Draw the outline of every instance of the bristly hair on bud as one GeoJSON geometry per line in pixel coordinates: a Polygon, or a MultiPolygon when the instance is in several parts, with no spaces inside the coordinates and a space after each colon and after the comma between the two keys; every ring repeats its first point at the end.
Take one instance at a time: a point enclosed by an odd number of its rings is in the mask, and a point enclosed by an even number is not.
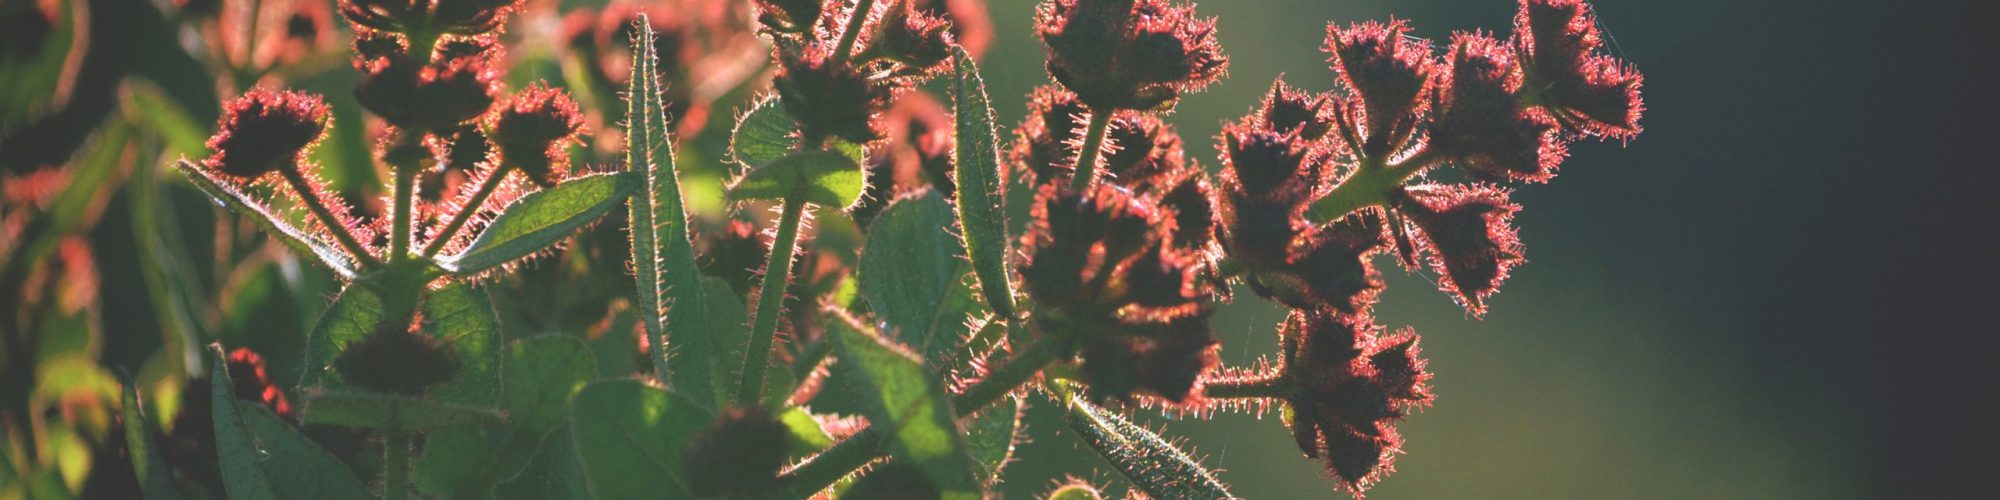
{"type": "Polygon", "coordinates": [[[493,60],[495,49],[491,42],[457,42],[446,44],[447,49],[438,50],[434,58],[429,54],[420,55],[430,60],[426,63],[410,55],[399,38],[388,35],[363,33],[355,42],[356,56],[353,63],[360,76],[355,88],[355,96],[364,108],[395,127],[430,132],[447,131],[487,113],[500,92],[499,72],[495,69],[493,60]]]}
{"type": "Polygon", "coordinates": [[[1309,457],[1322,459],[1343,488],[1358,495],[1389,470],[1402,441],[1394,425],[1406,412],[1429,404],[1428,374],[1417,346],[1418,334],[1408,329],[1386,336],[1369,316],[1316,308],[1295,310],[1279,328],[1281,361],[1272,379],[1291,390],[1284,403],[1292,410],[1290,422],[1297,445],[1309,457]]]}
{"type": "Polygon", "coordinates": [[[1254,270],[1273,270],[1285,266],[1292,243],[1310,227],[1303,214],[1306,204],[1319,196],[1325,179],[1325,155],[1294,133],[1282,133],[1264,128],[1266,124],[1253,117],[1225,126],[1217,141],[1224,167],[1221,174],[1220,193],[1223,246],[1233,258],[1254,270]]]}
{"type": "Polygon", "coordinates": [[[1076,150],[1072,143],[1085,131],[1081,121],[1090,112],[1074,94],[1058,85],[1044,85],[1033,90],[1029,95],[1028,114],[1016,129],[1016,140],[1010,152],[1010,166],[1016,171],[1014,175],[1034,185],[1061,182],[1066,183],[1074,168],[1076,150]]]}
{"type": "Polygon", "coordinates": [[[752,497],[770,487],[788,458],[792,434],[787,426],[762,407],[730,407],[705,431],[695,436],[685,451],[684,463],[689,477],[689,492],[699,497],[723,496],[731,498],[752,497]]]}
{"type": "Polygon", "coordinates": [[[205,143],[213,154],[201,163],[206,168],[246,182],[253,181],[270,172],[281,169],[295,169],[328,127],[331,120],[328,107],[319,96],[294,91],[259,88],[250,91],[226,103],[215,134],[205,143]]]}
{"type": "MultiPolygon", "coordinates": [[[[1363,210],[1349,215],[1332,224],[1317,229],[1298,246],[1293,248],[1283,275],[1296,281],[1299,294],[1289,300],[1282,294],[1275,298],[1296,308],[1330,307],[1346,313],[1366,313],[1374,303],[1384,284],[1370,257],[1386,245],[1383,220],[1378,210],[1363,210]]],[[[1259,280],[1273,277],[1265,274],[1259,280]]]]}
{"type": "Polygon", "coordinates": [[[566,92],[538,82],[514,95],[510,101],[488,117],[488,132],[503,164],[518,169],[535,184],[545,187],[553,186],[567,175],[569,155],[567,147],[583,129],[583,118],[576,103],[566,92]]]}
{"type": "Polygon", "coordinates": [[[889,7],[875,26],[874,33],[861,59],[881,58],[896,62],[901,66],[897,73],[920,75],[946,69],[944,62],[950,58],[950,47],[953,42],[950,22],[944,18],[918,10],[907,0],[901,0],[889,7]]]}
{"type": "Polygon", "coordinates": [[[1052,77],[1079,96],[1090,108],[1103,110],[1118,109],[1147,110],[1170,108],[1180,95],[1201,90],[1226,74],[1228,60],[1214,39],[1215,19],[1196,19],[1192,5],[1171,5],[1165,0],[1047,0],[1036,10],[1036,31],[1048,47],[1047,69],[1052,77]]]}
{"type": "Polygon", "coordinates": [[[1640,91],[1644,79],[1636,69],[1602,52],[1602,37],[1591,5],[1581,0],[1522,0],[1514,21],[1514,48],[1523,65],[1527,98],[1542,105],[1573,136],[1628,140],[1642,131],[1639,123],[1644,107],[1640,91]]]}
{"type": "Polygon", "coordinates": [[[754,4],[756,8],[758,22],[765,28],[775,32],[795,35],[811,33],[822,12],[822,0],[755,0],[754,4]]]}
{"type": "Polygon", "coordinates": [[[1333,104],[1332,99],[1326,94],[1314,93],[1293,87],[1285,83],[1282,76],[1274,81],[1271,89],[1250,118],[1260,128],[1281,133],[1297,133],[1302,140],[1316,142],[1327,136],[1334,126],[1330,118],[1333,104]]]}
{"type": "Polygon", "coordinates": [[[430,387],[449,381],[456,373],[462,363],[456,351],[442,340],[425,333],[411,331],[403,325],[385,323],[367,336],[346,346],[334,361],[334,367],[346,382],[371,390],[402,395],[421,395],[430,387]]]}
{"type": "Polygon", "coordinates": [[[1508,276],[1511,269],[1524,261],[1522,247],[1511,219],[1519,207],[1511,203],[1507,190],[1487,185],[1418,185],[1405,188],[1392,196],[1391,204],[1415,226],[1419,251],[1427,255],[1434,270],[1440,274],[1440,289],[1454,296],[1473,316],[1482,315],[1485,310],[1484,302],[1508,276]]]}
{"type": "Polygon", "coordinates": [[[827,49],[818,45],[811,45],[795,50],[779,50],[779,70],[773,84],[788,115],[799,121],[801,136],[805,144],[818,144],[831,137],[864,144],[882,137],[878,115],[887,107],[896,89],[894,82],[879,78],[872,78],[847,62],[837,61],[827,49]]]}
{"type": "Polygon", "coordinates": [[[1518,99],[1521,77],[1514,58],[1499,41],[1483,34],[1462,32],[1454,35],[1444,71],[1438,72],[1432,98],[1435,115],[1430,127],[1428,145],[1431,151],[1479,179],[1494,182],[1506,181],[1547,182],[1566,155],[1566,147],[1558,132],[1555,120],[1539,109],[1523,108],[1518,99]]]}
{"type": "Polygon", "coordinates": [[[1336,101],[1338,119],[1348,140],[1360,154],[1370,157],[1382,157],[1392,153],[1412,137],[1420,114],[1425,111],[1424,94],[1434,68],[1428,42],[1406,36],[1410,28],[1399,20],[1386,24],[1370,21],[1344,27],[1329,25],[1324,50],[1331,55],[1329,62],[1350,94],[1336,101]]]}

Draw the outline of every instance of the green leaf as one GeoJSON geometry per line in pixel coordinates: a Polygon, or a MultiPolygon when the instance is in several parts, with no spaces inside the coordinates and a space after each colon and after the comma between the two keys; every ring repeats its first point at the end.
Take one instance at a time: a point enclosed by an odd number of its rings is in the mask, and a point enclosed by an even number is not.
{"type": "Polygon", "coordinates": [[[1071,395],[1065,417],[1072,431],[1099,453],[1142,491],[1155,498],[1232,498],[1225,485],[1186,453],[1151,431],[1130,422],[1118,415],[1091,404],[1079,395],[1071,395]]]}
{"type": "Polygon", "coordinates": [[[779,420],[789,429],[793,437],[790,441],[792,445],[789,455],[793,460],[801,460],[831,448],[835,443],[831,435],[826,432],[818,420],[801,407],[790,407],[778,415],[779,420]]]}
{"type": "Polygon", "coordinates": [[[505,367],[506,381],[505,408],[508,412],[509,426],[444,429],[427,435],[423,454],[416,459],[412,476],[423,491],[436,495],[481,498],[490,496],[495,484],[518,473],[530,463],[548,429],[561,425],[568,416],[570,398],[595,376],[595,361],[588,348],[582,341],[570,336],[557,334],[514,341],[508,345],[505,367]]]}
{"type": "Polygon", "coordinates": [[[592,383],[576,395],[571,412],[572,434],[590,489],[598,498],[611,499],[638,498],[690,498],[688,477],[682,463],[685,449],[696,435],[712,423],[714,416],[696,400],[647,385],[639,380],[613,380],[592,383]]]}
{"type": "Polygon", "coordinates": [[[159,135],[169,147],[168,155],[200,155],[206,150],[207,128],[190,117],[183,108],[166,95],[158,85],[144,80],[133,80],[121,88],[125,114],[136,123],[143,124],[147,129],[159,135]]]}
{"type": "Polygon", "coordinates": [[[151,421],[145,416],[136,387],[128,382],[123,389],[122,414],[129,457],[144,497],[150,500],[177,500],[183,497],[175,486],[171,468],[164,462],[153,441],[151,421]]]}
{"type": "Polygon", "coordinates": [[[861,386],[856,389],[869,401],[871,425],[889,430],[891,455],[897,460],[918,467],[949,498],[979,498],[980,484],[973,474],[973,465],[954,418],[939,377],[927,372],[918,358],[854,321],[830,321],[830,330],[841,367],[855,374],[861,386]]]}
{"type": "Polygon", "coordinates": [[[440,401],[476,407],[498,406],[503,390],[503,342],[498,319],[491,300],[483,289],[468,284],[455,282],[424,295],[422,306],[423,318],[422,331],[440,340],[456,353],[461,364],[450,381],[430,391],[430,398],[440,401]]]}
{"type": "Polygon", "coordinates": [[[494,499],[544,500],[583,500],[592,498],[573,443],[572,432],[567,424],[552,430],[542,437],[532,459],[515,477],[501,483],[494,488],[494,499]]]}
{"type": "Polygon", "coordinates": [[[846,208],[858,202],[866,186],[865,169],[853,157],[841,152],[825,150],[812,150],[792,153],[761,166],[755,167],[730,187],[731,200],[778,200],[798,196],[811,203],[824,206],[846,208]]]}
{"type": "Polygon", "coordinates": [[[1019,427],[1022,406],[1019,399],[1012,397],[1004,397],[997,403],[971,418],[965,426],[965,439],[972,455],[981,467],[981,477],[988,486],[1000,485],[1002,471],[1007,463],[1011,460],[1019,427]]]}
{"type": "Polygon", "coordinates": [[[667,125],[658,77],[653,30],[643,17],[633,24],[637,32],[628,90],[627,163],[640,180],[641,189],[630,204],[631,247],[642,322],[653,347],[654,375],[699,401],[715,401],[718,384],[711,380],[714,348],[707,335],[673,335],[669,332],[711,332],[707,300],[690,240],[682,190],[667,125]]]}
{"type": "MultiPolygon", "coordinates": [[[[732,134],[731,143],[732,161],[753,169],[767,165],[799,149],[796,121],[787,114],[777,96],[773,95],[756,102],[740,120],[732,134]]],[[[858,164],[866,164],[865,146],[835,138],[832,149],[852,158],[858,164]]]]}
{"type": "Polygon", "coordinates": [[[952,235],[953,216],[951,207],[941,194],[929,190],[897,199],[877,216],[867,231],[867,243],[859,258],[857,273],[859,293],[865,298],[877,317],[893,328],[895,338],[913,346],[930,362],[936,363],[964,345],[968,313],[979,305],[959,279],[966,274],[959,240],[952,235]]]}
{"type": "Polygon", "coordinates": [[[283,218],[267,210],[264,205],[228,182],[220,181],[210,176],[207,171],[184,159],[175,164],[191,181],[194,185],[218,203],[235,213],[253,221],[271,237],[279,241],[299,254],[314,256],[316,261],[332,270],[343,278],[351,279],[356,276],[351,256],[336,246],[290,224],[283,218]]]}
{"type": "Polygon", "coordinates": [[[712,359],[720,361],[710,364],[712,373],[709,379],[714,390],[713,408],[725,407],[735,389],[734,385],[742,376],[744,354],[751,332],[748,314],[745,306],[726,282],[713,276],[702,276],[703,288],[708,297],[705,303],[709,311],[708,316],[712,329],[706,343],[713,348],[712,359]]]}
{"type": "Polygon", "coordinates": [[[621,172],[589,175],[566,180],[552,188],[541,190],[522,197],[503,209],[498,217],[463,251],[440,262],[445,269],[458,274],[473,274],[523,258],[552,246],[579,228],[596,220],[616,206],[641,185],[632,175],[621,172]]]}
{"type": "Polygon", "coordinates": [[[472,407],[393,394],[330,392],[313,395],[307,398],[302,414],[302,421],[306,423],[383,430],[408,431],[429,431],[444,428],[495,425],[506,422],[501,413],[492,409],[472,407]]]}
{"type": "Polygon", "coordinates": [[[963,239],[988,306],[1003,318],[1013,318],[1013,296],[1006,261],[1008,244],[1004,184],[1001,180],[1001,168],[995,122],[983,79],[975,63],[962,47],[953,45],[955,77],[951,90],[954,105],[955,125],[954,167],[957,204],[963,239]]]}
{"type": "Polygon", "coordinates": [[[343,289],[320,317],[308,335],[305,368],[300,387],[338,387],[341,383],[341,375],[333,368],[333,362],[348,344],[366,338],[383,320],[383,305],[380,296],[365,286],[349,285],[343,289]]]}
{"type": "Polygon", "coordinates": [[[228,497],[239,500],[278,499],[342,499],[369,498],[373,495],[346,465],[258,404],[234,400],[234,388],[219,344],[210,348],[213,423],[221,472],[228,497]]]}

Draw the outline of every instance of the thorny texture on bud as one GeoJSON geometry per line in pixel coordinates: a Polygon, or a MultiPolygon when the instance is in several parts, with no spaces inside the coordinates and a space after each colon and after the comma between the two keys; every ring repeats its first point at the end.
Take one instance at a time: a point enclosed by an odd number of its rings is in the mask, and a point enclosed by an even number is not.
{"type": "Polygon", "coordinates": [[[1048,48],[1047,72],[1093,109],[1151,110],[1171,107],[1181,94],[1200,90],[1224,76],[1229,62],[1214,39],[1215,25],[1214,19],[1196,19],[1192,5],[1171,5],[1165,0],[1052,0],[1042,4],[1036,14],[1035,29],[1048,48]]]}
{"type": "MultiPolygon", "coordinates": [[[[1139,111],[1115,110],[1108,129],[1103,160],[1107,183],[1117,184],[1138,195],[1154,198],[1176,222],[1173,240],[1176,247],[1197,252],[1189,256],[1211,260],[1218,213],[1213,202],[1213,189],[1204,172],[1186,157],[1182,138],[1160,118],[1139,111]]],[[[1031,185],[1068,184],[1079,151],[1083,126],[1080,120],[1089,112],[1076,95],[1057,85],[1042,86],[1030,94],[1029,115],[1017,129],[1017,138],[1011,150],[1010,163],[1031,185]]]]}
{"type": "Polygon", "coordinates": [[[1493,294],[1512,268],[1524,261],[1523,249],[1511,220],[1518,207],[1510,202],[1507,190],[1485,185],[1419,185],[1404,189],[1391,201],[1416,229],[1418,251],[1428,256],[1432,268],[1441,275],[1439,287],[1453,296],[1473,314],[1484,314],[1484,299],[1493,294]]]}
{"type": "Polygon", "coordinates": [[[1578,136],[1629,139],[1641,131],[1639,120],[1644,108],[1639,92],[1643,78],[1632,66],[1603,53],[1603,38],[1591,5],[1581,0],[1523,0],[1514,20],[1516,52],[1521,61],[1528,101],[1541,104],[1567,130],[1578,136]]]}
{"type": "Polygon", "coordinates": [[[340,13],[358,27],[388,32],[410,34],[417,30],[434,30],[438,33],[471,36],[488,34],[500,28],[512,12],[518,8],[519,0],[340,0],[338,6],[340,13]]]}
{"type": "Polygon", "coordinates": [[[226,103],[216,132],[206,143],[213,154],[201,163],[206,168],[246,182],[253,181],[268,173],[281,169],[294,169],[327,128],[330,120],[329,109],[319,96],[293,91],[283,91],[259,88],[250,91],[226,103]]]}
{"type": "Polygon", "coordinates": [[[1349,94],[1335,100],[1336,111],[1333,115],[1351,149],[1365,157],[1384,158],[1402,146],[1417,132],[1418,118],[1424,111],[1426,101],[1422,98],[1433,70],[1433,63],[1428,42],[1407,37],[1409,28],[1399,20],[1384,24],[1370,21],[1343,28],[1329,26],[1325,49],[1331,56],[1329,61],[1340,76],[1340,82],[1349,94]]]}
{"type": "Polygon", "coordinates": [[[511,96],[511,100],[488,117],[488,132],[503,164],[520,170],[529,180],[542,187],[550,187],[567,176],[569,159],[568,146],[582,130],[583,118],[575,101],[564,91],[537,83],[511,96]]]}
{"type": "Polygon", "coordinates": [[[787,114],[798,120],[801,134],[807,144],[815,144],[831,137],[858,143],[867,143],[882,137],[877,114],[887,107],[895,88],[892,82],[866,74],[848,62],[834,58],[827,48],[814,45],[795,51],[780,51],[780,70],[774,83],[787,114]]]}
{"type": "Polygon", "coordinates": [[[1081,371],[1094,396],[1126,399],[1135,394],[1147,394],[1178,402],[1186,398],[1197,377],[1216,365],[1215,349],[1217,342],[1208,324],[1213,292],[1196,277],[1202,268],[1200,258],[1173,246],[1174,223],[1170,211],[1159,208],[1155,202],[1114,185],[1100,185],[1081,195],[1044,184],[1034,205],[1032,226],[1023,244],[1025,258],[1019,265],[1027,292],[1044,311],[1044,320],[1062,325],[1050,330],[1075,335],[1084,359],[1081,371]]]}
{"type": "Polygon", "coordinates": [[[460,367],[461,362],[456,351],[442,340],[424,333],[409,331],[404,325],[385,323],[363,339],[346,345],[334,362],[334,368],[346,382],[371,390],[404,395],[421,395],[430,387],[450,380],[460,367]]]}
{"type": "Polygon", "coordinates": [[[421,54],[429,61],[420,61],[409,54],[401,39],[393,36],[364,34],[356,40],[354,66],[360,76],[354,94],[364,108],[395,127],[422,131],[443,132],[479,117],[491,107],[500,92],[499,73],[494,67],[495,49],[491,41],[465,41],[444,44],[435,54],[421,54]]]}
{"type": "Polygon", "coordinates": [[[1566,155],[1566,148],[1559,136],[1556,121],[1540,110],[1522,107],[1517,101],[1521,80],[1514,56],[1499,41],[1481,34],[1460,33],[1455,35],[1443,70],[1437,73],[1432,106],[1436,112],[1429,133],[1431,150],[1480,180],[1546,182],[1566,155]]]}
{"type": "Polygon", "coordinates": [[[1312,101],[1295,94],[1288,97],[1289,87],[1276,86],[1266,104],[1243,120],[1225,127],[1217,141],[1224,167],[1221,173],[1223,244],[1229,255],[1253,271],[1278,270],[1286,264],[1291,247],[1312,228],[1303,215],[1304,206],[1319,196],[1328,176],[1327,154],[1318,144],[1301,136],[1314,128],[1311,124],[1292,125],[1286,114],[1298,111],[1292,103],[1312,101]]]}
{"type": "Polygon", "coordinates": [[[786,463],[791,446],[789,428],[761,407],[733,407],[726,410],[708,429],[696,435],[686,449],[684,462],[689,478],[689,492],[700,497],[725,496],[730,498],[749,497],[771,486],[779,471],[786,463]]]}
{"type": "Polygon", "coordinates": [[[949,22],[943,17],[919,10],[907,0],[901,0],[892,5],[877,23],[866,54],[875,58],[883,58],[900,63],[904,69],[916,71],[934,71],[946,69],[942,63],[950,57],[950,46],[953,42],[949,22]]]}

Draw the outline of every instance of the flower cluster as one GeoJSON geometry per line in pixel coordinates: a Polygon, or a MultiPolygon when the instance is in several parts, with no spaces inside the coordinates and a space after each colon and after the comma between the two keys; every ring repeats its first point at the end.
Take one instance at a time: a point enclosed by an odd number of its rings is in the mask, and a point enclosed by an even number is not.
{"type": "Polygon", "coordinates": [[[803,144],[821,144],[830,138],[865,144],[884,137],[883,114],[893,98],[945,67],[953,40],[950,20],[902,1],[883,4],[863,1],[853,5],[835,0],[824,2],[770,0],[757,2],[766,33],[774,39],[779,70],[773,84],[788,115],[798,122],[803,144]]]}

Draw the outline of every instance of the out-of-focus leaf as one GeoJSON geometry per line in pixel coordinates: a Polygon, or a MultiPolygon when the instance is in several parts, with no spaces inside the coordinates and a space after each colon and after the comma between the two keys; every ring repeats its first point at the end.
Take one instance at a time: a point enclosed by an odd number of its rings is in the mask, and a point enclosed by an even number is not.
{"type": "Polygon", "coordinates": [[[494,490],[494,498],[512,500],[581,500],[593,498],[588,489],[584,472],[573,443],[572,431],[567,424],[547,432],[541,439],[537,450],[531,460],[515,477],[499,484],[494,490]]]}
{"type": "Polygon", "coordinates": [[[391,394],[330,392],[309,396],[302,412],[302,421],[306,423],[381,430],[420,431],[457,427],[497,425],[506,421],[501,413],[492,409],[471,407],[431,400],[391,394]]]}
{"type": "Polygon", "coordinates": [[[577,394],[572,405],[572,435],[591,491],[599,498],[692,498],[689,488],[690,481],[682,461],[686,448],[695,436],[713,422],[714,416],[696,400],[647,385],[639,380],[612,380],[593,383],[577,394]]]}
{"type": "Polygon", "coordinates": [[[819,205],[846,208],[858,202],[866,186],[865,169],[850,156],[841,152],[822,150],[813,150],[793,153],[752,169],[730,188],[730,198],[737,200],[778,200],[798,195],[808,202],[819,205]]]}
{"type": "MultiPolygon", "coordinates": [[[[731,136],[731,160],[745,167],[754,168],[765,166],[799,149],[799,137],[796,133],[797,123],[785,111],[776,95],[758,101],[741,118],[731,136]]],[[[866,164],[865,149],[863,145],[836,139],[832,149],[854,160],[856,164],[866,164]]]]}
{"type": "Polygon", "coordinates": [[[824,429],[817,419],[800,407],[790,407],[778,416],[779,420],[786,425],[793,437],[790,441],[792,445],[789,455],[794,460],[802,459],[830,448],[836,443],[824,429]]]}
{"type": "Polygon", "coordinates": [[[383,305],[379,296],[364,286],[350,286],[342,289],[308,334],[305,371],[299,387],[319,387],[339,384],[342,376],[333,368],[333,362],[346,345],[361,340],[371,333],[383,319],[383,305]]]}
{"type": "Polygon", "coordinates": [[[579,228],[596,220],[625,200],[626,196],[642,186],[633,175],[623,172],[590,175],[566,180],[554,187],[526,195],[503,209],[500,214],[464,251],[440,261],[441,266],[454,273],[473,274],[523,258],[552,246],[579,228]]]}
{"type": "Polygon", "coordinates": [[[503,342],[498,319],[491,300],[483,289],[465,283],[453,283],[428,293],[423,299],[423,331],[441,341],[457,354],[460,365],[450,381],[429,391],[432,399],[474,407],[489,407],[499,404],[503,387],[503,358],[506,347],[503,342]]]}
{"type": "Polygon", "coordinates": [[[965,272],[959,240],[953,236],[953,214],[949,204],[939,192],[926,191],[898,199],[878,215],[867,232],[867,243],[860,256],[857,271],[860,292],[879,319],[892,327],[896,338],[914,347],[929,362],[936,363],[955,350],[963,347],[968,309],[977,305],[959,279],[965,272]]]}
{"type": "Polygon", "coordinates": [[[1000,181],[1001,171],[996,129],[984,82],[975,63],[962,47],[952,46],[955,76],[951,91],[954,105],[955,125],[954,167],[957,205],[963,239],[988,306],[1003,318],[1013,318],[1013,297],[1006,261],[1008,243],[1004,183],[1000,181]]]}
{"type": "Polygon", "coordinates": [[[175,164],[186,175],[194,185],[218,203],[236,213],[252,220],[270,236],[294,250],[297,254],[314,256],[316,261],[326,266],[344,278],[353,278],[356,274],[352,257],[332,244],[292,225],[283,218],[265,209],[262,204],[232,185],[209,176],[207,171],[184,159],[175,164]]]}
{"type": "Polygon", "coordinates": [[[726,405],[734,389],[733,384],[741,378],[743,365],[741,361],[750,335],[749,317],[745,306],[726,282],[713,276],[702,276],[703,289],[708,297],[705,304],[709,311],[708,316],[712,329],[707,344],[713,347],[712,375],[710,380],[714,389],[714,408],[720,408],[726,405]]]}
{"type": "Polygon", "coordinates": [[[127,118],[144,125],[147,129],[159,135],[169,147],[168,156],[193,156],[203,154],[206,148],[207,129],[188,115],[185,110],[175,103],[157,86],[142,80],[133,80],[121,89],[127,118]]]}
{"type": "Polygon", "coordinates": [[[560,423],[567,416],[570,398],[595,377],[595,362],[587,346],[573,337],[561,335],[547,335],[513,342],[508,348],[506,370],[508,381],[505,400],[512,421],[539,433],[560,423]]]}
{"type": "Polygon", "coordinates": [[[627,98],[627,164],[642,182],[638,196],[633,196],[630,206],[631,247],[641,315],[652,349],[655,375],[698,401],[714,401],[717,394],[725,394],[711,378],[714,348],[705,332],[712,332],[706,296],[689,237],[688,220],[657,75],[653,28],[643,16],[635,23],[636,33],[627,98]],[[676,336],[669,332],[697,332],[676,336]]]}
{"type": "Polygon", "coordinates": [[[4,257],[5,270],[0,277],[9,281],[0,286],[18,286],[20,281],[26,279],[28,267],[44,261],[55,251],[62,236],[79,230],[92,206],[96,205],[102,191],[111,184],[125,155],[131,131],[129,126],[114,124],[102,132],[88,151],[76,158],[66,186],[57,195],[45,211],[29,221],[6,247],[12,251],[4,257]]]}
{"type": "Polygon", "coordinates": [[[481,498],[491,495],[495,484],[520,472],[531,461],[548,429],[561,425],[568,416],[570,398],[596,375],[596,367],[588,347],[576,338],[565,335],[547,335],[511,342],[507,348],[505,406],[510,420],[506,426],[444,429],[427,435],[423,454],[414,461],[412,477],[422,491],[436,495],[481,498]]]}
{"type": "Polygon", "coordinates": [[[141,407],[141,400],[134,385],[127,383],[123,390],[122,413],[128,454],[143,494],[148,500],[176,500],[182,497],[174,483],[171,469],[162,459],[152,437],[152,424],[141,407]]]}
{"type": "Polygon", "coordinates": [[[221,347],[217,345],[210,349],[212,388],[211,402],[216,442],[225,489],[230,498],[239,500],[282,499],[342,499],[369,498],[373,495],[346,465],[258,404],[236,401],[221,347]]]}
{"type": "Polygon", "coordinates": [[[1068,399],[1069,408],[1065,416],[1070,428],[1087,444],[1096,450],[1138,488],[1154,498],[1233,498],[1226,486],[1186,453],[1151,431],[1132,423],[1116,414],[1091,404],[1079,395],[1070,395],[1068,399]]]}
{"type": "Polygon", "coordinates": [[[856,374],[862,386],[859,390],[869,402],[871,425],[889,430],[891,455],[897,460],[917,467],[949,498],[979,498],[981,487],[974,474],[974,468],[939,377],[927,372],[918,358],[854,321],[832,321],[829,330],[842,368],[856,374]]]}

